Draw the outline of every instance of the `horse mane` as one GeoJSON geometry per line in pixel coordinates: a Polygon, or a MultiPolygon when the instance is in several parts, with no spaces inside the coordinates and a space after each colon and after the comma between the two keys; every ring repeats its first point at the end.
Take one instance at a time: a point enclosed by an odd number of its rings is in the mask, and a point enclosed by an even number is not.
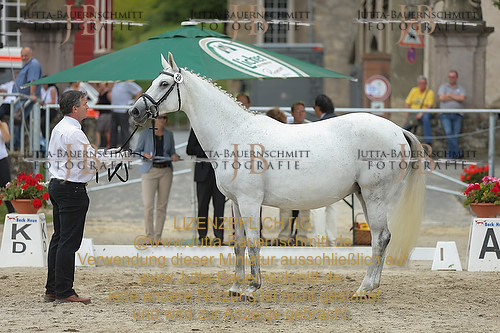
{"type": "Polygon", "coordinates": [[[248,109],[232,95],[230,94],[213,80],[210,78],[205,77],[207,76],[202,76],[198,73],[196,73],[192,70],[188,70],[188,68],[184,66],[184,70],[189,72],[203,81],[209,84],[220,91],[222,93],[230,99],[238,106],[244,111],[250,114],[255,115],[263,115],[257,111],[253,111],[248,109]]]}

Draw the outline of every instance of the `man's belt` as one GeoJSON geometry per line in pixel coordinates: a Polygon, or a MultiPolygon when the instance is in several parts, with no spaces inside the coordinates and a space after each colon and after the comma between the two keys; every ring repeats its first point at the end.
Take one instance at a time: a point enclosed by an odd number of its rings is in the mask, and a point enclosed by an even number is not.
{"type": "Polygon", "coordinates": [[[54,178],[52,178],[51,181],[54,181],[60,184],[67,184],[72,185],[87,186],[88,184],[89,183],[78,182],[74,182],[66,180],[54,178]]]}
{"type": "Polygon", "coordinates": [[[168,162],[157,163],[153,163],[153,165],[152,166],[156,168],[165,168],[169,167],[172,168],[172,162],[170,161],[166,161],[168,162]]]}

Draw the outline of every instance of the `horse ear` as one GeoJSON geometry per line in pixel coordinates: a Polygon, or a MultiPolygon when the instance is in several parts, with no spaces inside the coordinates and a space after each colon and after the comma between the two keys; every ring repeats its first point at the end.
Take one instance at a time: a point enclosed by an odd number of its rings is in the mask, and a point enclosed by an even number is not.
{"type": "Polygon", "coordinates": [[[161,62],[164,69],[165,70],[169,69],[170,67],[170,66],[164,57],[162,53],[161,56],[161,62]]]}
{"type": "Polygon", "coordinates": [[[168,62],[171,67],[175,72],[178,68],[174,60],[173,56],[171,52],[169,52],[168,57],[168,62]]]}

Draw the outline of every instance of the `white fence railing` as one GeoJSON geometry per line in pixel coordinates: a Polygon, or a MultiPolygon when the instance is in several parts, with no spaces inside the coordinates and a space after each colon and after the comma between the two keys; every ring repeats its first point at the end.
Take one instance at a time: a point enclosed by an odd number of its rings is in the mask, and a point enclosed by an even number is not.
{"type": "MultiPolygon", "coordinates": [[[[488,163],[490,176],[494,176],[495,160],[495,125],[500,109],[422,109],[388,108],[374,109],[364,108],[336,108],[334,112],[339,113],[366,112],[369,113],[404,113],[408,112],[413,113],[419,112],[440,113],[464,113],[489,114],[488,143],[488,163]]],[[[22,116],[21,133],[21,141],[20,150],[24,155],[24,131],[28,129],[29,137],[29,153],[38,152],[40,146],[41,108],[45,108],[45,114],[44,125],[47,138],[45,138],[47,148],[50,140],[50,108],[59,108],[59,104],[53,104],[41,106],[38,102],[35,102],[27,119],[22,116]]],[[[10,121],[9,126],[12,134],[14,130],[14,105],[22,99],[27,100],[23,106],[23,108],[31,101],[28,96],[20,94],[8,94],[0,93],[0,96],[15,96],[16,100],[11,102],[10,121]]],[[[128,109],[130,105],[89,105],[89,107],[97,110],[122,109],[128,109]]],[[[264,113],[272,107],[251,107],[252,110],[264,113]]],[[[314,113],[313,108],[307,107],[305,112],[314,113]]],[[[280,107],[281,110],[288,112],[290,107],[280,107]]],[[[13,140],[10,141],[10,149],[13,150],[14,146],[13,140]]]]}

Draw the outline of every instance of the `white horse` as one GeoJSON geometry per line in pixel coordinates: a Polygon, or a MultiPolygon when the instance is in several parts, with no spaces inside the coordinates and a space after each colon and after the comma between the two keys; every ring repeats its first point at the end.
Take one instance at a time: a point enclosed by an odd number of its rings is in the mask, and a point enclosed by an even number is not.
{"type": "MultiPolygon", "coordinates": [[[[212,159],[218,187],[223,194],[234,202],[234,213],[237,222],[241,217],[248,217],[249,224],[236,223],[235,234],[238,241],[235,247],[236,258],[244,258],[246,246],[250,259],[252,279],[244,295],[250,295],[261,287],[259,256],[259,218],[261,205],[293,209],[311,209],[326,206],[354,193],[360,201],[371,230],[373,255],[382,259],[369,266],[363,281],[357,292],[358,296],[366,294],[379,286],[387,246],[390,240],[391,255],[408,255],[416,238],[422,214],[424,187],[423,175],[414,161],[405,169],[400,169],[422,149],[416,137],[388,120],[369,114],[350,114],[323,121],[294,126],[283,124],[269,117],[250,112],[219,87],[198,75],[178,68],[169,52],[168,62],[161,56],[163,70],[147,91],[132,107],[129,112],[137,123],[143,123],[151,114],[174,112],[181,109],[186,113],[202,147],[212,159]],[[368,161],[359,157],[370,153],[375,154],[391,154],[404,152],[406,157],[400,166],[401,156],[392,160],[368,161]],[[387,218],[388,205],[399,188],[399,201],[392,216],[390,233],[387,218]],[[240,168],[236,171],[233,156],[227,152],[239,153],[240,168]],[[270,154],[249,161],[252,151],[257,154],[263,150],[270,154]]],[[[241,294],[245,273],[244,260],[236,260],[235,274],[236,281],[230,289],[230,294],[241,294]]]]}

